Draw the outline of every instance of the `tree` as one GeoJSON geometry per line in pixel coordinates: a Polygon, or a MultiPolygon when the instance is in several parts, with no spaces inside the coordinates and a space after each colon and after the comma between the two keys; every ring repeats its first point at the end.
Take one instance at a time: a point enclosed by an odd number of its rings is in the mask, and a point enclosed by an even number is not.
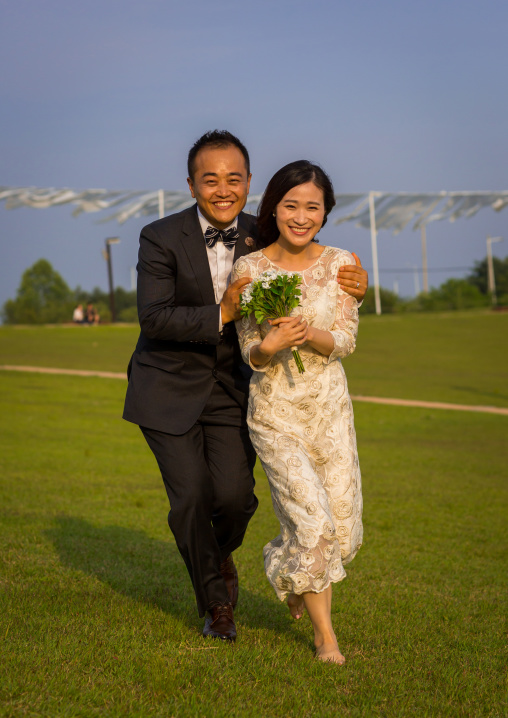
{"type": "Polygon", "coordinates": [[[10,324],[33,324],[54,323],[71,320],[74,301],[73,293],[59,273],[55,271],[50,263],[44,259],[40,259],[24,272],[17,293],[15,300],[8,300],[4,305],[2,310],[3,322],[10,324]]]}
{"type": "Polygon", "coordinates": [[[406,311],[442,311],[470,309],[479,307],[486,306],[487,300],[477,287],[470,284],[467,280],[451,278],[437,288],[433,288],[426,294],[422,292],[416,297],[405,304],[406,311]]]}
{"type": "MultiPolygon", "coordinates": [[[[496,293],[499,299],[504,296],[508,298],[508,256],[503,259],[497,257],[493,257],[493,264],[496,288],[496,293]]],[[[488,294],[488,278],[487,259],[475,262],[473,270],[466,280],[478,289],[484,295],[488,294]]]]}
{"type": "MultiPolygon", "coordinates": [[[[393,313],[399,311],[400,301],[398,295],[391,291],[380,286],[380,298],[383,313],[393,313]]],[[[375,313],[375,296],[373,287],[368,289],[359,311],[365,314],[370,313],[375,313]]]]}

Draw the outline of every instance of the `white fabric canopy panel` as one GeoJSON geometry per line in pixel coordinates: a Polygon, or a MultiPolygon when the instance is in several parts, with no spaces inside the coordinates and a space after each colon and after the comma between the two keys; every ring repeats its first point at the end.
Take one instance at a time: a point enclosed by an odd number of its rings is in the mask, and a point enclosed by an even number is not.
{"type": "MultiPolygon", "coordinates": [[[[480,209],[487,207],[500,211],[508,205],[508,191],[488,192],[442,192],[436,193],[394,193],[374,192],[351,194],[337,194],[334,212],[356,204],[353,210],[335,219],[335,224],[352,221],[359,227],[370,229],[370,215],[369,200],[373,195],[377,230],[386,229],[399,233],[414,219],[413,230],[431,222],[447,219],[454,222],[458,218],[474,216],[480,209]]],[[[116,219],[120,224],[133,217],[160,214],[160,196],[163,192],[163,208],[165,214],[190,207],[194,202],[187,191],[149,190],[124,190],[90,189],[82,190],[28,187],[0,187],[0,201],[4,201],[6,209],[24,207],[45,208],[67,204],[75,205],[72,214],[76,216],[83,212],[97,212],[114,209],[112,213],[100,220],[104,222],[116,219]]],[[[248,207],[254,211],[260,201],[261,195],[249,195],[248,207]]]]}
{"type": "MultiPolygon", "coordinates": [[[[426,249],[425,228],[430,222],[472,217],[481,209],[489,207],[498,212],[508,206],[508,191],[484,191],[421,193],[387,193],[374,191],[363,193],[335,195],[336,201],[335,212],[355,205],[353,209],[335,219],[335,224],[354,222],[357,227],[370,229],[371,237],[376,313],[381,314],[377,252],[377,232],[381,229],[392,230],[395,235],[401,232],[410,222],[414,222],[412,230],[422,230],[422,256],[424,276],[424,288],[428,283],[426,272],[426,249]]],[[[187,191],[147,190],[119,190],[97,189],[75,190],[67,188],[0,187],[0,201],[4,201],[6,210],[22,207],[43,208],[68,204],[75,206],[72,212],[74,217],[83,212],[100,212],[113,209],[114,211],[98,221],[105,222],[115,219],[121,224],[134,217],[154,215],[164,216],[191,206],[195,201],[187,191]]],[[[249,195],[247,205],[251,211],[255,211],[262,195],[249,195]]]]}

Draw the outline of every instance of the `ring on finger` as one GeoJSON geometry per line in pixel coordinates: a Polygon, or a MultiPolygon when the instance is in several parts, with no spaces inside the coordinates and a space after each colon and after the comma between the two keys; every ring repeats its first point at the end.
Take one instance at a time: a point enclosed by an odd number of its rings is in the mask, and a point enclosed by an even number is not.
{"type": "Polygon", "coordinates": [[[356,285],[356,289],[358,289],[360,285],[359,280],[356,285]]]}

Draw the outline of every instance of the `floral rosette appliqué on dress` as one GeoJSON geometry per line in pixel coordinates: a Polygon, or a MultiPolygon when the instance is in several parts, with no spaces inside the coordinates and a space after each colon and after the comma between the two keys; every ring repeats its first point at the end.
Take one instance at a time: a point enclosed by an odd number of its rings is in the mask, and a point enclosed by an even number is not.
{"type": "MultiPolygon", "coordinates": [[[[258,325],[253,315],[243,317],[236,323],[243,359],[254,369],[249,396],[248,421],[252,442],[269,480],[274,509],[280,524],[280,534],[264,547],[265,571],[281,601],[290,593],[319,592],[346,576],[344,566],[353,559],[361,545],[363,535],[361,481],[351,403],[341,359],[354,351],[358,324],[358,306],[355,299],[340,289],[336,279],[339,266],[355,262],[349,252],[326,246],[319,259],[301,273],[301,302],[290,314],[302,314],[309,324],[332,334],[335,346],[327,358],[306,344],[298,348],[305,371],[299,374],[291,349],[280,351],[262,368],[250,365],[250,350],[265,337],[271,326],[265,321],[258,325]]],[[[241,259],[234,265],[232,281],[248,275],[255,281],[266,271],[286,272],[266,258],[263,252],[256,251],[241,259]]]]}

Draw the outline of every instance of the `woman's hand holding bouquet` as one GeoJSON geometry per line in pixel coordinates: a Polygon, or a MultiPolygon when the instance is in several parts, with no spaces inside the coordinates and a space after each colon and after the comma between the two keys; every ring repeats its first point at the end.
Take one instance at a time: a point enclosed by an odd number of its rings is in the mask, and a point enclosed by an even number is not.
{"type": "Polygon", "coordinates": [[[294,317],[282,317],[272,320],[268,320],[272,327],[259,346],[260,350],[266,355],[272,355],[284,349],[300,346],[306,342],[309,327],[306,321],[300,316],[294,317]]]}
{"type": "MultiPolygon", "coordinates": [[[[301,281],[300,275],[296,274],[280,273],[274,270],[267,270],[241,294],[241,310],[242,316],[248,316],[253,312],[258,324],[267,319],[271,325],[271,329],[256,348],[259,355],[259,364],[263,364],[276,353],[287,348],[291,348],[299,372],[303,374],[305,370],[297,347],[303,344],[308,338],[308,326],[301,316],[293,317],[288,316],[292,310],[299,305],[301,292],[298,286],[301,281]]],[[[251,353],[251,359],[255,361],[256,357],[251,353]]]]}

